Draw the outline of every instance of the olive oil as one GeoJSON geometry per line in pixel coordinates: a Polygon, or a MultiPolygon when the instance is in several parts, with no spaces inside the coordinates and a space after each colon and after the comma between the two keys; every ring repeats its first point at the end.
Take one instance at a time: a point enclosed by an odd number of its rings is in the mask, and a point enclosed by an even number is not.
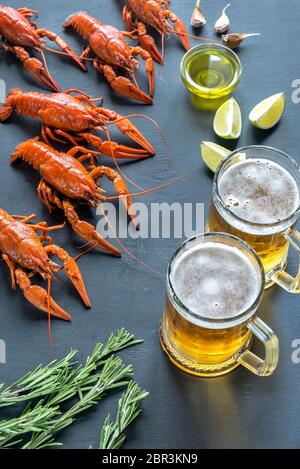
{"type": "Polygon", "coordinates": [[[206,99],[217,99],[227,95],[234,89],[240,80],[241,70],[241,64],[236,54],[230,49],[224,46],[213,44],[204,44],[206,45],[197,46],[189,51],[183,58],[181,66],[181,73],[184,83],[191,93],[206,99]]]}

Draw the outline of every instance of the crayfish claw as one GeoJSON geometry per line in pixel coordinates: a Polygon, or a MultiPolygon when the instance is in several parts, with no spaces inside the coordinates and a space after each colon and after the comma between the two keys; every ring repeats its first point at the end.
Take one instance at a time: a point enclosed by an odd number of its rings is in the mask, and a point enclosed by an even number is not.
{"type": "Polygon", "coordinates": [[[151,105],[153,104],[153,98],[142,91],[127,78],[120,76],[115,78],[111,83],[110,81],[110,86],[117,92],[127,97],[140,102],[151,105]]]}
{"type": "Polygon", "coordinates": [[[63,200],[63,206],[64,212],[67,219],[71,225],[74,232],[80,237],[89,243],[93,246],[100,248],[109,253],[116,256],[121,257],[121,251],[115,247],[103,238],[90,223],[80,220],[71,202],[67,200],[63,200]]]}
{"type": "Polygon", "coordinates": [[[153,98],[142,91],[127,78],[123,76],[115,76],[115,72],[111,73],[110,72],[111,67],[105,66],[103,68],[105,77],[108,82],[113,90],[122,95],[134,100],[147,104],[152,105],[153,103],[153,98]]]}
{"type": "Polygon", "coordinates": [[[96,230],[92,225],[85,221],[79,220],[77,223],[72,225],[74,232],[79,236],[96,247],[102,249],[106,252],[115,256],[121,257],[121,251],[115,247],[103,238],[96,230]]]}
{"type": "Polygon", "coordinates": [[[120,145],[115,142],[111,141],[106,141],[101,143],[101,152],[107,156],[114,158],[136,159],[140,159],[149,157],[149,152],[143,149],[138,149],[130,147],[124,145],[120,145]]]}
{"type": "Polygon", "coordinates": [[[26,72],[39,83],[43,86],[55,92],[59,92],[62,90],[57,83],[52,77],[48,71],[46,67],[41,61],[36,58],[30,56],[28,52],[22,47],[16,46],[5,45],[5,49],[15,54],[22,64],[26,72]]]}
{"type": "Polygon", "coordinates": [[[117,113],[116,121],[116,125],[122,133],[130,138],[140,146],[146,150],[149,156],[155,156],[155,151],[153,147],[149,142],[137,128],[129,119],[125,118],[121,115],[117,113]]]}
{"type": "Polygon", "coordinates": [[[147,34],[145,34],[138,37],[142,48],[146,50],[150,54],[154,61],[161,65],[163,64],[163,57],[155,43],[154,38],[147,34]]]}
{"type": "Polygon", "coordinates": [[[181,42],[181,43],[186,51],[187,51],[191,48],[190,43],[187,31],[185,26],[182,20],[180,20],[176,14],[168,10],[165,10],[164,13],[166,18],[170,19],[170,20],[174,25],[175,31],[181,42]]]}
{"type": "Polygon", "coordinates": [[[115,142],[111,140],[105,141],[103,142],[101,138],[94,134],[86,132],[82,132],[78,135],[95,148],[101,153],[113,158],[134,159],[140,159],[152,156],[147,150],[134,148],[123,145],[120,145],[115,142]]]}
{"type": "MultiPolygon", "coordinates": [[[[155,155],[155,151],[150,143],[137,128],[129,119],[107,108],[102,107],[97,110],[99,114],[107,119],[107,124],[113,124],[117,126],[121,133],[127,136],[137,143],[140,146],[147,151],[148,156],[152,156],[155,155]]],[[[102,126],[101,130],[105,129],[108,136],[107,128],[103,127],[102,126]]]]}
{"type": "Polygon", "coordinates": [[[23,62],[23,66],[26,71],[36,80],[42,85],[47,88],[55,92],[60,92],[62,91],[60,87],[57,83],[51,76],[40,61],[35,58],[29,58],[23,62]]]}
{"type": "Polygon", "coordinates": [[[75,260],[62,248],[58,246],[53,244],[48,244],[50,245],[45,246],[45,250],[49,256],[50,255],[55,256],[63,262],[63,267],[69,279],[70,280],[82,299],[86,307],[91,307],[91,303],[86,290],[86,287],[79,268],[75,260]]]}
{"type": "Polygon", "coordinates": [[[86,289],[84,281],[82,277],[82,275],[78,266],[75,260],[71,257],[69,257],[64,263],[64,269],[68,277],[76,289],[83,301],[86,307],[90,308],[91,307],[91,303],[88,295],[86,289]]]}
{"type": "Polygon", "coordinates": [[[19,286],[23,292],[24,297],[32,304],[42,311],[64,320],[71,321],[72,317],[65,310],[59,306],[51,296],[49,296],[47,291],[43,288],[37,285],[32,285],[26,273],[21,269],[16,269],[15,274],[17,282],[19,286]]]}
{"type": "Polygon", "coordinates": [[[155,61],[161,65],[163,64],[163,58],[161,53],[156,45],[154,38],[148,34],[147,35],[147,30],[145,24],[139,21],[137,24],[137,29],[139,40],[140,43],[142,48],[148,52],[155,61]]]}

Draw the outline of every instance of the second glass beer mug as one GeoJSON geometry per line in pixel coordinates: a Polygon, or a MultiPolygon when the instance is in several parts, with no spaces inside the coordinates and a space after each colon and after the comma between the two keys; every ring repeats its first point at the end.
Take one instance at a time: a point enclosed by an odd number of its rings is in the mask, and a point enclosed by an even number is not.
{"type": "Polygon", "coordinates": [[[296,277],[292,277],[286,270],[288,251],[291,245],[300,256],[300,235],[296,228],[300,212],[300,169],[296,162],[284,153],[273,148],[261,146],[251,146],[239,149],[230,154],[222,163],[216,172],[213,184],[213,195],[208,218],[207,231],[218,231],[232,234],[242,239],[252,247],[260,258],[263,264],[266,276],[266,288],[276,283],[286,290],[293,293],[300,293],[300,267],[296,277]]]}
{"type": "Polygon", "coordinates": [[[186,372],[201,376],[218,376],[229,372],[240,364],[259,376],[266,376],[272,374],[277,366],[279,351],[278,339],[272,330],[256,314],[264,289],[264,273],[262,265],[256,254],[247,244],[235,237],[224,233],[206,233],[189,239],[180,246],[173,256],[168,267],[166,303],[160,330],[161,343],[164,350],[173,363],[186,372]],[[250,351],[251,341],[253,335],[263,342],[265,349],[265,359],[263,360],[250,351]]]}

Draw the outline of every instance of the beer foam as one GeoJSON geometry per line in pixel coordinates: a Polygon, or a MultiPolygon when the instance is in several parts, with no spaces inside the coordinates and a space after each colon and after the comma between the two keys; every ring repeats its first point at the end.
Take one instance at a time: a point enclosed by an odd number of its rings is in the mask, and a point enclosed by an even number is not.
{"type": "Polygon", "coordinates": [[[278,164],[270,160],[256,158],[258,159],[251,159],[237,163],[229,167],[221,177],[219,183],[219,193],[223,201],[230,210],[232,212],[244,220],[252,223],[263,224],[273,224],[285,220],[295,212],[299,206],[300,198],[299,189],[297,183],[290,173],[284,168],[278,164]]]}
{"type": "Polygon", "coordinates": [[[233,246],[212,242],[204,242],[181,254],[179,258],[174,261],[171,277],[173,288],[178,298],[188,309],[201,318],[229,319],[239,315],[251,307],[259,294],[260,286],[260,275],[244,252],[233,246]]]}

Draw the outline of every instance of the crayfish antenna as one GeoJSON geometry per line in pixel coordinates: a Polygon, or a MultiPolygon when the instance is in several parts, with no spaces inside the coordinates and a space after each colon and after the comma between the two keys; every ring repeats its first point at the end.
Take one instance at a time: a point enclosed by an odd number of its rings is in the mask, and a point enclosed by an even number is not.
{"type": "Polygon", "coordinates": [[[103,215],[115,236],[118,243],[125,253],[139,264],[146,268],[149,271],[153,274],[160,277],[163,277],[164,275],[154,269],[146,263],[133,254],[130,250],[128,250],[124,244],[118,236],[114,228],[110,222],[103,209],[101,205],[99,205],[99,207],[103,215]]]}
{"type": "Polygon", "coordinates": [[[36,74],[35,78],[41,82],[44,86],[48,87],[54,91],[55,92],[61,92],[62,90],[61,88],[51,75],[49,71],[46,59],[43,50],[41,50],[39,51],[42,57],[44,65],[44,67],[40,66],[36,67],[37,66],[33,67],[31,73],[29,70],[29,73],[36,74]]]}

